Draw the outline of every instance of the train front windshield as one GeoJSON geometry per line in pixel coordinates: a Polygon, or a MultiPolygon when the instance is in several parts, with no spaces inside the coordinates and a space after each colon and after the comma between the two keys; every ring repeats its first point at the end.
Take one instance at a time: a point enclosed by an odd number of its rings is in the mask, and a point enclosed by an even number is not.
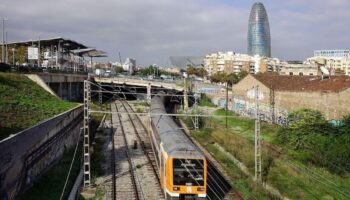
{"type": "Polygon", "coordinates": [[[204,162],[201,158],[200,160],[194,159],[173,159],[173,185],[177,185],[196,186],[204,186],[204,162]]]}

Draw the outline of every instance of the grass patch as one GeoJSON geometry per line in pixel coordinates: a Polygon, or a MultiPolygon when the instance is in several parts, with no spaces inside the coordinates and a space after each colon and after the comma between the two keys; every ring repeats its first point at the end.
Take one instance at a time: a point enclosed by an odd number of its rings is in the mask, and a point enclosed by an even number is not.
{"type": "Polygon", "coordinates": [[[150,107],[150,104],[149,103],[145,101],[140,101],[142,102],[131,102],[133,105],[138,106],[150,107]]]}
{"type": "Polygon", "coordinates": [[[202,94],[198,104],[200,106],[212,107],[216,107],[216,106],[206,94],[202,94]]]}
{"type": "MultiPolygon", "coordinates": [[[[350,199],[350,177],[342,177],[336,174],[329,172],[326,168],[317,167],[307,162],[303,162],[293,157],[294,149],[289,149],[285,154],[280,155],[267,146],[262,145],[262,165],[263,181],[271,185],[280,191],[282,195],[292,199],[350,199]]],[[[193,136],[215,156],[225,167],[228,172],[232,177],[231,184],[243,193],[247,199],[251,199],[251,195],[258,199],[271,199],[275,198],[263,191],[261,187],[251,186],[255,184],[244,177],[234,164],[217,150],[213,144],[217,143],[247,166],[250,173],[254,175],[254,120],[240,117],[233,113],[228,111],[228,116],[237,116],[234,118],[228,118],[228,129],[225,129],[225,118],[219,117],[215,117],[206,120],[206,124],[200,132],[194,132],[193,136]]],[[[262,122],[261,127],[261,133],[263,141],[278,144],[275,139],[280,128],[279,126],[267,124],[262,122]]],[[[215,115],[225,116],[225,111],[221,109],[214,112],[215,115]]]]}
{"type": "Polygon", "coordinates": [[[54,116],[70,109],[78,105],[78,104],[60,100],[53,96],[38,85],[23,75],[12,73],[0,73],[0,140],[27,128],[31,127],[39,122],[54,116]]]}
{"type": "Polygon", "coordinates": [[[252,179],[244,174],[234,163],[234,162],[230,160],[228,156],[224,154],[214,145],[215,141],[212,134],[212,130],[208,129],[202,131],[197,131],[192,133],[192,136],[204,146],[216,159],[216,160],[220,162],[229,176],[229,180],[230,184],[242,194],[245,199],[273,199],[267,192],[263,190],[261,186],[254,183],[252,179]]]}
{"type": "MultiPolygon", "coordinates": [[[[24,193],[20,199],[27,200],[33,200],[42,199],[51,200],[55,200],[59,199],[64,185],[73,156],[74,152],[74,148],[72,148],[65,152],[62,157],[60,161],[46,172],[29,190],[24,193]]],[[[70,191],[78,174],[80,170],[80,167],[82,155],[82,143],[80,143],[77,152],[68,183],[66,189],[63,199],[67,199],[70,191]]]]}
{"type": "MultiPolygon", "coordinates": [[[[96,192],[94,197],[92,198],[84,199],[87,200],[103,200],[104,198],[104,194],[105,196],[106,191],[103,190],[103,188],[97,187],[96,192]]],[[[83,197],[80,198],[83,199],[83,197]]]]}
{"type": "MultiPolygon", "coordinates": [[[[103,170],[101,166],[101,162],[102,162],[104,158],[103,153],[103,149],[104,139],[100,137],[96,137],[97,133],[98,135],[97,128],[98,128],[100,124],[104,114],[102,113],[94,113],[91,115],[90,130],[90,138],[92,138],[89,143],[93,144],[93,148],[94,150],[91,155],[91,174],[92,182],[94,182],[96,178],[102,175],[103,175],[103,170]]],[[[103,110],[107,110],[109,106],[109,104],[103,104],[102,107],[103,110]]],[[[92,104],[92,109],[97,110],[99,110],[96,108],[100,105],[92,104]]]]}

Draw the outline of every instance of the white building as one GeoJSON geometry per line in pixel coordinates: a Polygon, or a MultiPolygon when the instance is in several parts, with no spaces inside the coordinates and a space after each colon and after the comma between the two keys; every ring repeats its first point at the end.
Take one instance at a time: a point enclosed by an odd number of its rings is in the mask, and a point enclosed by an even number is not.
{"type": "Polygon", "coordinates": [[[136,66],[136,60],[131,58],[126,58],[126,61],[123,63],[122,68],[123,66],[123,70],[127,71],[131,74],[133,74],[135,70],[136,66]]]}
{"type": "Polygon", "coordinates": [[[350,75],[350,50],[321,50],[313,52],[316,56],[307,59],[308,62],[315,63],[326,66],[328,68],[336,74],[350,75]]]}
{"type": "Polygon", "coordinates": [[[237,74],[243,70],[244,70],[252,74],[255,74],[259,72],[278,72],[282,65],[278,58],[270,58],[258,56],[253,57],[245,54],[234,53],[232,50],[227,52],[218,52],[209,54],[205,56],[204,61],[204,69],[208,72],[208,76],[220,72],[224,72],[229,74],[233,73],[237,74]]]}
{"type": "Polygon", "coordinates": [[[315,50],[314,53],[314,57],[324,57],[328,59],[341,59],[341,58],[350,56],[350,50],[315,50]]]}

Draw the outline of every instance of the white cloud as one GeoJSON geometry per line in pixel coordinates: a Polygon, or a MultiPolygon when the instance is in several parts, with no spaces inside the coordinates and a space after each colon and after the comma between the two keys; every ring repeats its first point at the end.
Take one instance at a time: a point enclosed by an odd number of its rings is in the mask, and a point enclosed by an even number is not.
{"type": "MultiPolygon", "coordinates": [[[[223,50],[234,50],[238,52],[246,52],[246,35],[250,5],[236,6],[236,2],[220,4],[213,0],[106,0],[102,1],[66,0],[57,1],[47,0],[33,0],[29,1],[11,0],[3,0],[0,6],[0,13],[9,18],[7,22],[10,40],[23,40],[37,37],[39,34],[43,37],[58,36],[67,37],[108,52],[111,60],[117,60],[117,54],[120,50],[123,57],[135,57],[141,65],[145,65],[156,62],[164,65],[170,55],[203,55],[209,52],[223,50]]],[[[350,15],[348,11],[350,4],[347,0],[334,0],[330,1],[322,0],[293,0],[289,1],[273,0],[265,0],[265,5],[268,12],[271,27],[273,55],[287,59],[300,59],[311,55],[313,50],[319,48],[345,48],[350,43],[346,33],[349,29],[347,25],[350,15]]]]}

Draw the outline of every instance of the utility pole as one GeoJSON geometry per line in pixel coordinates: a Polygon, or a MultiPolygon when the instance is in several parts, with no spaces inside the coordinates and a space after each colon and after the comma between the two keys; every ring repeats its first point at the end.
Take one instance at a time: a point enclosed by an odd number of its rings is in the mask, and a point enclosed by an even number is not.
{"type": "Polygon", "coordinates": [[[256,116],[255,123],[255,180],[260,182],[262,181],[261,172],[261,145],[260,126],[260,122],[259,103],[259,87],[257,86],[255,86],[255,105],[256,113],[255,111],[256,116]]]}
{"type": "Polygon", "coordinates": [[[187,96],[188,90],[187,83],[187,79],[188,78],[184,77],[184,110],[186,111],[188,108],[188,94],[187,96]]]}
{"type": "Polygon", "coordinates": [[[199,128],[199,121],[198,114],[199,116],[198,107],[198,95],[200,94],[196,93],[195,94],[194,96],[195,100],[194,109],[195,113],[194,122],[195,130],[197,131],[199,128]]]}
{"type": "Polygon", "coordinates": [[[88,78],[89,79],[84,81],[84,119],[83,123],[84,135],[84,143],[83,147],[84,161],[83,167],[84,173],[84,184],[83,182],[84,187],[90,187],[91,181],[90,182],[91,177],[90,170],[90,149],[89,126],[89,113],[91,97],[91,90],[90,79],[88,78]]]}
{"type": "Polygon", "coordinates": [[[99,103],[101,106],[103,102],[101,101],[103,101],[102,96],[102,86],[101,81],[99,84],[98,82],[99,89],[98,96],[99,94],[98,98],[99,96],[99,103]]]}
{"type": "Polygon", "coordinates": [[[228,117],[227,119],[228,111],[228,82],[226,82],[226,101],[225,110],[225,114],[226,128],[226,132],[228,129],[228,117]]]}
{"type": "Polygon", "coordinates": [[[40,68],[41,67],[41,63],[39,62],[41,62],[40,57],[40,52],[41,54],[40,50],[41,46],[40,45],[40,36],[39,34],[38,47],[38,67],[40,68]]]}

